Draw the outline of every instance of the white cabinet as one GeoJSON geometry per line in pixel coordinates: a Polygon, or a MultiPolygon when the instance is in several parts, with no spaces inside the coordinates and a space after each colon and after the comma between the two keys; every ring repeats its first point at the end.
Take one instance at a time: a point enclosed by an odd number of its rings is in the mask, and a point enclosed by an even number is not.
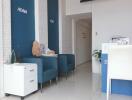
{"type": "Polygon", "coordinates": [[[6,94],[10,94],[19,96],[23,97],[37,90],[38,89],[37,74],[37,64],[27,63],[17,63],[13,64],[4,64],[4,91],[6,94]]]}

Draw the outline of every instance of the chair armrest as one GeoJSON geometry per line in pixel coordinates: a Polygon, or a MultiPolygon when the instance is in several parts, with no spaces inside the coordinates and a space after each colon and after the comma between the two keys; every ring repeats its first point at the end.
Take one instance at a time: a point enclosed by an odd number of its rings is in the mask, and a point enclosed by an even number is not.
{"type": "Polygon", "coordinates": [[[44,69],[47,68],[55,68],[57,71],[58,67],[58,64],[57,57],[52,57],[44,56],[39,57],[43,60],[44,68],[44,69]]]}
{"type": "Polygon", "coordinates": [[[36,63],[38,68],[38,79],[39,83],[42,83],[43,81],[43,62],[41,58],[23,58],[22,61],[24,63],[36,63]]]}
{"type": "Polygon", "coordinates": [[[67,57],[68,63],[73,64],[75,67],[75,55],[73,54],[67,54],[67,57]]]}
{"type": "Polygon", "coordinates": [[[61,56],[66,56],[67,57],[67,61],[70,65],[71,64],[75,65],[75,55],[73,54],[58,54],[61,56]]]}

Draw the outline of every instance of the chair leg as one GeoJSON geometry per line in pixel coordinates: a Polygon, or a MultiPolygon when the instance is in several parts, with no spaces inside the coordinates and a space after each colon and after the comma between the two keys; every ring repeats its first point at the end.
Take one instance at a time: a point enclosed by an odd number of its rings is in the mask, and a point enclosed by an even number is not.
{"type": "Polygon", "coordinates": [[[42,86],[40,86],[41,88],[41,92],[42,94],[43,84],[44,83],[39,84],[42,86]]]}
{"type": "Polygon", "coordinates": [[[73,72],[75,72],[76,68],[75,69],[74,67],[73,72]]]}
{"type": "Polygon", "coordinates": [[[68,73],[68,72],[65,73],[66,79],[67,81],[68,73]]]}
{"type": "Polygon", "coordinates": [[[24,100],[24,97],[21,97],[21,100],[24,100]]]}
{"type": "Polygon", "coordinates": [[[50,86],[52,82],[52,81],[51,79],[50,82],[50,86]]]}
{"type": "Polygon", "coordinates": [[[56,83],[58,81],[58,77],[56,77],[56,83]]]}
{"type": "Polygon", "coordinates": [[[73,74],[75,74],[75,68],[73,71],[73,74]]]}
{"type": "Polygon", "coordinates": [[[57,85],[58,78],[57,76],[55,80],[56,82],[57,85]]]}

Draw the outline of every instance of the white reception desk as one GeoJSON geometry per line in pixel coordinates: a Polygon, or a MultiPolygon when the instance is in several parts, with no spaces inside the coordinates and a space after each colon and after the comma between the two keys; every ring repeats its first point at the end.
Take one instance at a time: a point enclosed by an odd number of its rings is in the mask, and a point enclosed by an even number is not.
{"type": "Polygon", "coordinates": [[[111,75],[109,76],[112,80],[111,92],[116,94],[131,95],[132,95],[132,73],[131,75],[132,71],[132,45],[119,45],[106,43],[102,45],[102,62],[101,60],[102,66],[102,92],[106,92],[107,88],[107,75],[111,75]]]}

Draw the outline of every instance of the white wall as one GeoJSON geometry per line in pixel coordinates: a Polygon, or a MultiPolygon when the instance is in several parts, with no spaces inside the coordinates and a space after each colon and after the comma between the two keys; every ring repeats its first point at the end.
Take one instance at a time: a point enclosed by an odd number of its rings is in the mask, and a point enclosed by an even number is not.
{"type": "Polygon", "coordinates": [[[40,1],[39,10],[39,15],[40,13],[39,19],[40,23],[39,28],[40,32],[39,30],[40,34],[40,42],[43,43],[48,47],[48,21],[47,8],[47,0],[38,0],[40,1]]]}
{"type": "Polygon", "coordinates": [[[80,0],[66,0],[66,15],[70,15],[83,13],[87,13],[92,11],[91,8],[92,8],[91,5],[91,1],[83,3],[80,3],[80,0]]]}
{"type": "Polygon", "coordinates": [[[35,30],[36,30],[35,35],[36,40],[39,41],[39,42],[45,44],[48,48],[48,23],[47,8],[47,0],[35,0],[35,21],[36,25],[35,30]]]}
{"type": "Polygon", "coordinates": [[[3,0],[3,39],[4,37],[3,41],[3,45],[4,51],[3,50],[4,54],[4,61],[5,63],[8,59],[9,61],[9,56],[11,53],[11,3],[10,5],[11,1],[12,0],[3,0]]]}
{"type": "MultiPolygon", "coordinates": [[[[92,12],[92,32],[92,51],[96,49],[101,49],[101,44],[105,42],[109,42],[110,38],[113,36],[117,35],[126,36],[130,38],[132,44],[132,27],[131,29],[132,23],[132,4],[132,0],[93,0],[91,4],[91,2],[84,3],[80,3],[80,0],[66,0],[66,14],[69,15],[74,15],[79,14],[92,12]]],[[[100,63],[96,61],[94,57],[92,59],[93,62],[92,63],[93,73],[100,73],[100,63]]]]}
{"type": "Polygon", "coordinates": [[[4,92],[3,81],[3,63],[7,61],[8,59],[9,61],[9,56],[11,52],[11,15],[10,4],[10,0],[0,0],[0,97],[4,96],[3,90],[4,92]]]}
{"type": "Polygon", "coordinates": [[[2,83],[3,81],[2,80],[2,75],[3,77],[2,73],[3,61],[3,38],[2,34],[3,36],[2,31],[2,0],[0,0],[0,98],[2,95],[2,90],[1,92],[2,88],[2,85],[3,87],[2,83]]]}
{"type": "Polygon", "coordinates": [[[59,43],[60,47],[59,46],[60,50],[60,53],[72,53],[72,18],[67,16],[66,15],[66,9],[65,8],[66,0],[59,0],[59,25],[60,23],[59,30],[59,41],[60,39],[59,43]]]}
{"type": "MultiPolygon", "coordinates": [[[[132,45],[132,0],[100,0],[98,1],[93,1],[92,9],[93,29],[92,43],[92,48],[93,50],[97,49],[101,49],[101,44],[105,42],[109,42],[110,38],[113,36],[117,35],[126,36],[130,38],[132,45]],[[96,36],[96,32],[98,33],[96,36]]],[[[93,71],[94,73],[98,73],[100,72],[100,68],[98,62],[95,61],[93,57],[93,71]]]]}
{"type": "Polygon", "coordinates": [[[77,43],[76,48],[76,61],[77,63],[75,64],[79,65],[89,61],[90,59],[91,61],[91,37],[90,37],[92,33],[91,34],[92,30],[91,32],[92,28],[92,26],[91,19],[81,19],[77,21],[76,24],[76,45],[77,43]]]}

